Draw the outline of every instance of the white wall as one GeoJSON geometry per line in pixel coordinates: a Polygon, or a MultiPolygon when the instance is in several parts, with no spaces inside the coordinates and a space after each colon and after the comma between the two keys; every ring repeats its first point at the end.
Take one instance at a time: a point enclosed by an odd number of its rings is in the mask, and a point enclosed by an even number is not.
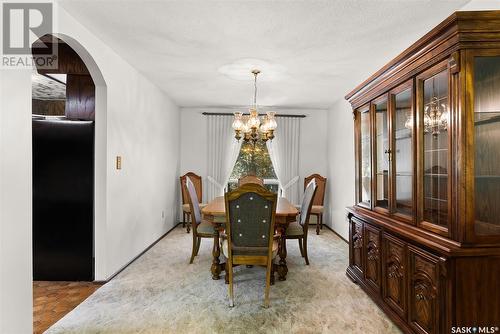
{"type": "MultiPolygon", "coordinates": [[[[317,109],[300,109],[294,110],[280,109],[276,109],[277,112],[283,114],[302,114],[307,116],[301,120],[300,147],[300,154],[299,175],[301,179],[298,181],[302,188],[303,182],[303,178],[313,173],[318,173],[322,175],[326,175],[327,169],[327,133],[326,128],[327,110],[317,109]]],[[[225,108],[181,108],[181,153],[180,174],[192,171],[202,176],[204,189],[207,181],[207,129],[206,116],[202,115],[202,112],[218,112],[231,113],[235,109],[225,108]]],[[[205,190],[204,192],[204,201],[207,200],[205,190]]]]}
{"type": "Polygon", "coordinates": [[[352,110],[349,103],[342,99],[332,106],[328,113],[327,120],[328,130],[328,182],[326,202],[327,210],[327,216],[326,220],[331,224],[332,229],[345,239],[348,240],[348,224],[346,220],[346,212],[345,207],[354,205],[355,197],[354,189],[355,191],[354,127],[352,115],[352,110]]]}
{"type": "Polygon", "coordinates": [[[460,9],[462,11],[487,10],[499,10],[500,8],[500,1],[496,0],[473,0],[460,9]]]}
{"type": "Polygon", "coordinates": [[[31,219],[32,215],[31,200],[31,72],[25,71],[0,70],[0,333],[32,333],[32,238],[31,219]],[[27,89],[17,89],[17,87],[27,87],[27,89]]]}
{"type": "Polygon", "coordinates": [[[70,16],[60,7],[58,13],[58,31],[75,39],[89,52],[100,69],[107,86],[107,190],[105,249],[105,263],[96,273],[96,279],[106,279],[174,225],[177,199],[176,182],[179,154],[179,110],[161,90],[146,79],[126,62],[70,16]],[[122,170],[115,170],[115,159],[117,155],[122,156],[122,170]],[[165,217],[161,219],[163,210],[165,217]]]}
{"type": "MultiPolygon", "coordinates": [[[[99,68],[106,85],[104,93],[107,97],[106,115],[96,115],[96,122],[105,118],[96,128],[105,124],[105,136],[98,145],[106,145],[95,149],[106,153],[104,157],[106,172],[102,180],[107,198],[103,204],[104,219],[98,221],[96,216],[96,280],[106,279],[132,259],[175,224],[178,199],[179,137],[180,111],[161,90],[150,82],[59,7],[56,16],[56,32],[74,39],[88,51],[99,68]],[[122,170],[115,170],[115,158],[118,154],[123,157],[122,170]]],[[[0,128],[0,209],[0,333],[30,333],[32,324],[31,265],[31,74],[16,70],[3,70],[2,77],[0,128]]]]}

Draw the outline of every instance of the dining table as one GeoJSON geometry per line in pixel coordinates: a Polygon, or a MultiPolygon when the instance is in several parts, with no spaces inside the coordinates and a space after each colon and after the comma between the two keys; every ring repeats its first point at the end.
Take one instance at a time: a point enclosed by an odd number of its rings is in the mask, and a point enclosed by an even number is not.
{"type": "MultiPolygon", "coordinates": [[[[226,218],[226,212],[224,196],[220,196],[215,198],[211,201],[202,209],[203,219],[213,225],[215,230],[214,243],[212,253],[213,259],[211,269],[212,279],[216,280],[220,279],[221,272],[225,270],[225,263],[220,263],[220,234],[225,230],[226,218]]],[[[279,236],[279,247],[278,251],[279,261],[276,265],[276,271],[278,274],[278,280],[285,281],[288,270],[286,259],[287,255],[286,244],[286,232],[288,225],[292,222],[296,221],[299,210],[284,197],[278,197],[276,208],[275,225],[276,231],[279,236]]]]}

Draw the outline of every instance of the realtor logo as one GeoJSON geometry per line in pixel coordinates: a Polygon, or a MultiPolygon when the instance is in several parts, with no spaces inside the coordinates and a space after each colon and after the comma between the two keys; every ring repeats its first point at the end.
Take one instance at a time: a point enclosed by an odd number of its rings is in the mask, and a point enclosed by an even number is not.
{"type": "MultiPolygon", "coordinates": [[[[52,32],[52,3],[3,3],[3,54],[31,54],[31,47],[33,42],[44,35],[52,32]]],[[[52,51],[50,46],[45,45],[45,49],[42,54],[50,54],[52,51]]]]}
{"type": "Polygon", "coordinates": [[[2,7],[2,68],[17,68],[35,66],[39,69],[42,68],[53,68],[57,67],[57,47],[54,46],[52,34],[53,32],[53,4],[50,2],[35,2],[31,3],[19,2],[3,2],[2,7]]]}

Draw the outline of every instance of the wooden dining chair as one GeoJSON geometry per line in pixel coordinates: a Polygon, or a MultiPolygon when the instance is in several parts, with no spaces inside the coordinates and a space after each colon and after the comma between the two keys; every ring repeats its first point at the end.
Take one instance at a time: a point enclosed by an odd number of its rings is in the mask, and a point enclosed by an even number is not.
{"type": "Polygon", "coordinates": [[[274,235],[277,198],[277,194],[271,192],[258,184],[248,183],[231,192],[225,194],[226,216],[226,226],[225,235],[222,239],[222,252],[227,259],[226,268],[228,274],[230,306],[234,307],[233,280],[233,266],[242,265],[258,265],[267,267],[264,307],[269,307],[269,293],[271,282],[271,278],[274,274],[273,260],[278,252],[278,243],[279,237],[274,235]]]}
{"type": "Polygon", "coordinates": [[[307,245],[308,235],[309,219],[311,214],[313,199],[317,191],[318,187],[314,178],[308,183],[305,190],[300,208],[300,212],[297,221],[290,223],[286,231],[286,240],[294,239],[298,240],[300,252],[302,256],[305,260],[307,266],[309,263],[307,245]]]}
{"type": "Polygon", "coordinates": [[[264,186],[264,184],[263,179],[256,177],[258,176],[252,175],[248,175],[241,177],[238,181],[238,186],[242,186],[242,185],[250,183],[257,184],[263,186],[264,186]]]}
{"type": "Polygon", "coordinates": [[[319,235],[320,231],[323,227],[324,200],[326,187],[327,178],[323,177],[318,174],[312,174],[304,179],[304,190],[312,179],[316,180],[317,189],[316,193],[314,197],[311,211],[311,215],[316,216],[317,220],[316,221],[316,234],[319,235]]]}
{"type": "MultiPolygon", "coordinates": [[[[197,197],[201,202],[202,198],[202,177],[192,172],[188,172],[180,177],[181,188],[182,200],[182,204],[183,218],[182,223],[183,227],[187,227],[187,233],[191,232],[190,231],[190,223],[192,220],[191,213],[191,209],[189,203],[189,195],[186,189],[186,178],[189,177],[193,183],[196,191],[197,197]]],[[[199,203],[201,210],[207,204],[199,203]]]]}
{"type": "Polygon", "coordinates": [[[193,241],[192,248],[192,252],[190,260],[190,264],[192,264],[195,256],[197,256],[200,248],[202,238],[215,238],[216,232],[212,224],[208,222],[202,220],[202,216],[195,187],[189,176],[186,177],[185,186],[188,197],[192,226],[193,241]]]}

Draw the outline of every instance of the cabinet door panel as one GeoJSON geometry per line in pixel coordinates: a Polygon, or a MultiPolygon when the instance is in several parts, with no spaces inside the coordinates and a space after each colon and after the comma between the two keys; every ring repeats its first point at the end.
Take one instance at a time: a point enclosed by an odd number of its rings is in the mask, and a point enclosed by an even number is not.
{"type": "Polygon", "coordinates": [[[393,131],[393,147],[391,150],[394,162],[394,213],[413,222],[414,208],[414,171],[415,167],[414,162],[414,127],[415,121],[413,103],[413,87],[412,82],[403,85],[392,92],[391,95],[393,115],[392,119],[393,123],[392,127],[393,131]]]}
{"type": "Polygon", "coordinates": [[[375,114],[374,147],[375,145],[375,182],[376,186],[375,191],[375,208],[379,208],[383,211],[387,211],[389,208],[390,187],[389,186],[390,164],[389,117],[387,96],[384,96],[373,102],[373,107],[375,114]]]}
{"type": "Polygon", "coordinates": [[[385,302],[403,319],[405,319],[407,310],[406,299],[407,290],[406,287],[407,278],[406,257],[406,244],[400,240],[384,233],[383,236],[383,247],[384,251],[383,262],[383,280],[384,284],[383,289],[383,294],[385,302]]]}
{"type": "Polygon", "coordinates": [[[350,246],[350,254],[351,252],[350,261],[350,265],[362,278],[363,268],[363,223],[355,218],[352,218],[350,224],[350,237],[351,239],[349,244],[350,246]]]}
{"type": "Polygon", "coordinates": [[[364,248],[365,246],[364,256],[365,254],[365,277],[366,283],[372,287],[375,291],[380,291],[381,283],[381,273],[380,250],[380,231],[378,228],[365,224],[364,237],[365,243],[364,248]]]}
{"type": "Polygon", "coordinates": [[[500,193],[500,95],[499,91],[500,85],[500,52],[496,50],[478,50],[473,52],[470,61],[470,65],[472,84],[472,101],[470,101],[473,112],[470,117],[473,124],[473,129],[470,133],[474,134],[473,153],[469,155],[469,159],[473,160],[472,184],[474,191],[469,193],[468,202],[473,204],[474,210],[471,210],[469,219],[471,231],[476,240],[495,242],[500,241],[500,193]]]}
{"type": "Polygon", "coordinates": [[[439,300],[438,296],[439,280],[439,259],[429,253],[414,247],[408,246],[409,258],[409,294],[408,298],[409,302],[409,322],[416,332],[421,333],[426,333],[430,334],[439,332],[439,300]]]}
{"type": "Polygon", "coordinates": [[[449,236],[449,229],[450,207],[449,202],[451,190],[450,176],[451,164],[451,154],[449,149],[451,140],[450,113],[450,98],[449,81],[450,75],[447,66],[447,62],[443,62],[428,71],[417,77],[417,111],[417,130],[419,138],[418,145],[418,156],[419,170],[418,185],[419,203],[418,207],[419,213],[419,226],[445,236],[449,236]]]}

